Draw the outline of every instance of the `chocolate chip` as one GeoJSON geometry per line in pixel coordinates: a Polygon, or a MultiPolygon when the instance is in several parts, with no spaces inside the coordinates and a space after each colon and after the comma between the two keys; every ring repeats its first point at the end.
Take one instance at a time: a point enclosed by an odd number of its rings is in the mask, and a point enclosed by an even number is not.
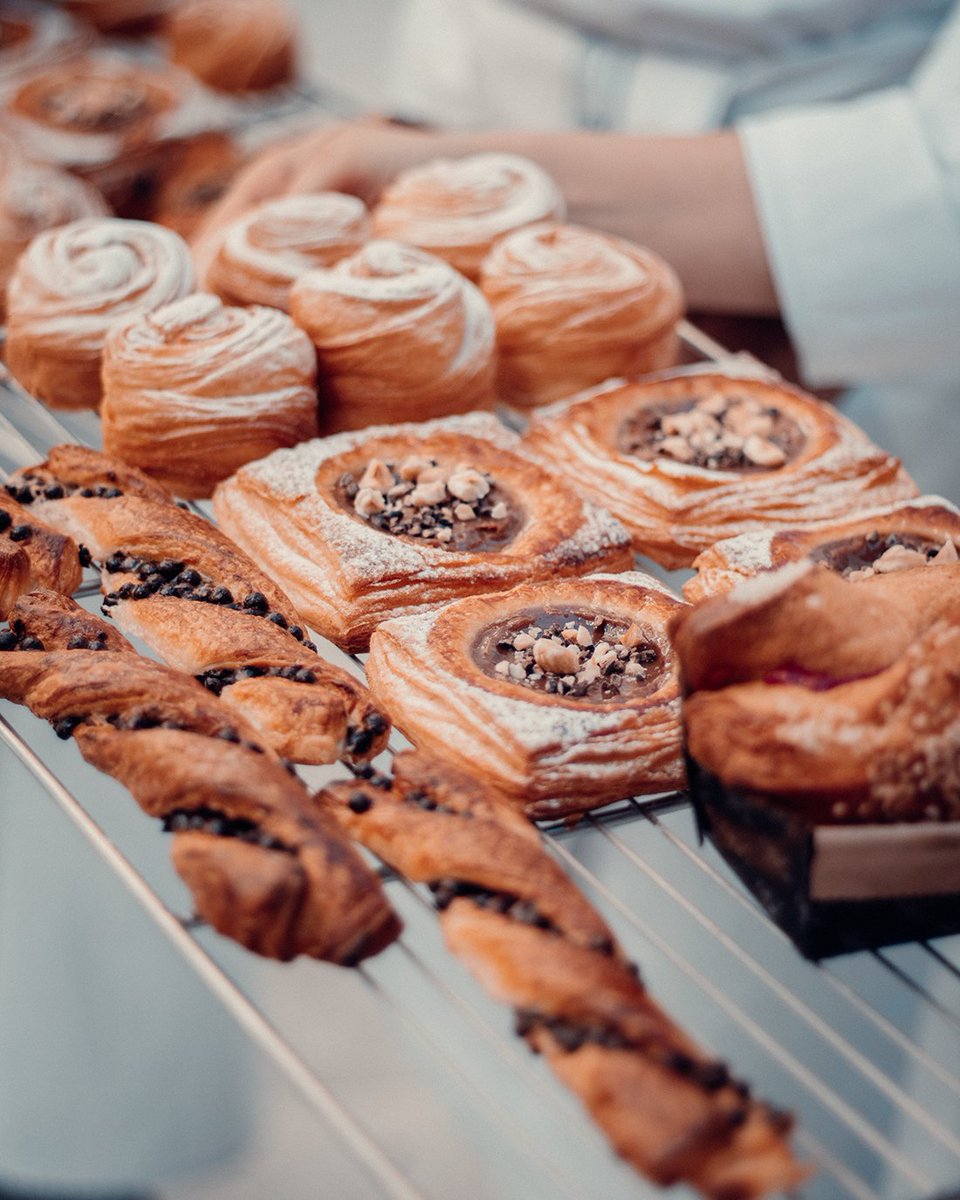
{"type": "Polygon", "coordinates": [[[12,517],[6,510],[0,509],[0,532],[6,531],[12,523],[12,517]]]}
{"type": "Polygon", "coordinates": [[[366,715],[363,722],[365,728],[374,735],[379,735],[385,732],[388,727],[388,723],[385,717],[378,712],[373,712],[366,715]]]}
{"type": "Polygon", "coordinates": [[[189,568],[180,572],[178,576],[178,582],[193,587],[198,586],[201,582],[201,576],[195,569],[189,568]]]}
{"type": "Polygon", "coordinates": [[[314,672],[307,668],[301,666],[296,672],[292,678],[297,682],[305,684],[312,684],[316,683],[316,676],[314,672]]]}
{"type": "Polygon", "coordinates": [[[31,526],[27,524],[19,524],[12,527],[9,534],[11,541],[18,542],[29,540],[33,531],[31,526]]]}
{"type": "Polygon", "coordinates": [[[287,628],[287,621],[285,617],[282,613],[275,611],[266,613],[267,620],[282,628],[287,628]]]}
{"type": "Polygon", "coordinates": [[[73,636],[68,642],[66,648],[70,650],[79,649],[88,649],[88,642],[83,636],[73,636]]]}
{"type": "Polygon", "coordinates": [[[348,806],[355,814],[362,814],[368,811],[372,807],[373,801],[369,796],[361,792],[356,792],[348,799],[348,806]]]}
{"type": "Polygon", "coordinates": [[[370,731],[353,727],[348,730],[345,742],[347,751],[351,753],[362,754],[367,753],[371,748],[373,741],[373,736],[370,731]]]}
{"type": "Polygon", "coordinates": [[[171,580],[182,572],[184,568],[184,562],[170,559],[166,559],[156,564],[156,572],[162,576],[164,580],[171,580]]]}
{"type": "Polygon", "coordinates": [[[57,500],[63,498],[64,494],[64,489],[59,483],[51,483],[46,486],[43,491],[44,498],[48,500],[57,500]]]}
{"type": "Polygon", "coordinates": [[[226,727],[218,731],[215,736],[230,743],[239,744],[241,740],[239,733],[234,727],[226,727]]]}
{"type": "Polygon", "coordinates": [[[95,490],[89,487],[85,487],[80,489],[79,495],[84,498],[91,498],[95,496],[95,490]]]}
{"type": "Polygon", "coordinates": [[[19,639],[13,631],[8,629],[0,632],[0,651],[8,651],[16,649],[19,643],[19,639]]]}
{"type": "Polygon", "coordinates": [[[293,637],[299,641],[302,641],[305,635],[301,627],[297,625],[294,625],[290,627],[289,631],[293,637]]]}
{"type": "Polygon", "coordinates": [[[693,1074],[694,1080],[708,1092],[717,1091],[728,1083],[730,1078],[728,1069],[724,1063],[718,1062],[697,1064],[693,1074]]]}
{"type": "Polygon", "coordinates": [[[90,551],[85,545],[81,544],[78,547],[78,557],[80,564],[83,568],[89,568],[92,564],[92,556],[90,551]]]}
{"type": "Polygon", "coordinates": [[[30,636],[22,639],[20,643],[20,649],[27,651],[40,651],[44,650],[44,644],[38,637],[30,636]]]}
{"type": "Polygon", "coordinates": [[[61,718],[52,722],[52,727],[58,738],[65,740],[71,737],[76,727],[86,719],[84,716],[75,715],[61,718]]]}
{"type": "Polygon", "coordinates": [[[244,608],[252,612],[260,614],[265,614],[269,607],[266,597],[261,592],[252,592],[245,596],[242,602],[244,608]]]}
{"type": "Polygon", "coordinates": [[[143,599],[152,595],[155,590],[149,583],[144,582],[135,586],[132,591],[131,595],[133,599],[143,599]]]}
{"type": "Polygon", "coordinates": [[[101,495],[105,498],[115,498],[119,497],[123,494],[121,490],[115,487],[106,487],[101,490],[101,495]]]}
{"type": "Polygon", "coordinates": [[[233,597],[229,589],[219,586],[214,588],[210,596],[211,602],[218,605],[223,605],[232,603],[233,597]]]}

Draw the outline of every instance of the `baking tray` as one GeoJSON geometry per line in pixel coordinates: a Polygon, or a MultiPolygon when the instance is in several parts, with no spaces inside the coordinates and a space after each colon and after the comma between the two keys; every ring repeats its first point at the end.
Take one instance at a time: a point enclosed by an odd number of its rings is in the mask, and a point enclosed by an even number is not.
{"type": "MultiPolygon", "coordinates": [[[[399,944],[352,971],[310,961],[279,964],[256,958],[199,924],[189,912],[189,897],[167,860],[165,839],[117,784],[85,765],[72,744],[57,742],[46,725],[16,706],[0,703],[0,779],[23,769],[36,779],[94,852],[81,857],[90,871],[111,871],[149,918],[157,955],[174,953],[224,1008],[252,1047],[259,1094],[274,1097],[257,1130],[267,1142],[282,1145],[283,1189],[277,1194],[470,1200],[637,1199],[663,1194],[618,1161],[577,1103],[513,1035],[509,1010],[494,1004],[444,950],[426,891],[384,870],[387,892],[407,924],[399,944]]],[[[709,843],[700,845],[691,808],[682,794],[613,804],[576,826],[545,829],[551,851],[610,922],[662,1006],[776,1105],[792,1109],[800,1157],[813,1161],[817,1174],[798,1192],[805,1200],[931,1200],[960,1193],[960,936],[847,955],[821,965],[806,962],[767,917],[709,843]]],[[[98,419],[91,413],[50,413],[9,379],[0,379],[0,473],[37,461],[63,439],[99,445],[98,419]]],[[[683,328],[687,359],[744,363],[689,325],[683,328]]],[[[213,1184],[176,1194],[257,1196],[256,1165],[220,1190],[213,1184]]],[[[362,661],[319,641],[321,654],[362,674],[362,661]]],[[[343,768],[302,768],[304,779],[317,785],[343,768]]],[[[89,576],[81,591],[82,602],[96,609],[99,591],[89,576]]],[[[261,1146],[262,1163],[281,1153],[278,1145],[261,1146]]],[[[692,1198],[685,1188],[671,1190],[677,1200],[692,1198]]]]}

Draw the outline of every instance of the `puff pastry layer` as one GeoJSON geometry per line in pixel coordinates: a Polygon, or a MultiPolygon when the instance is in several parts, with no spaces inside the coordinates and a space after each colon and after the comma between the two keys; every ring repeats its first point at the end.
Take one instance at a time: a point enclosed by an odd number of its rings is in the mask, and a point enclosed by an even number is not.
{"type": "Polygon", "coordinates": [[[381,949],[396,937],[400,926],[376,877],[342,836],[335,823],[311,805],[305,787],[262,743],[254,728],[188,677],[136,654],[120,635],[66,597],[34,592],[18,601],[10,618],[14,644],[0,650],[0,695],[24,705],[52,724],[60,737],[74,736],[86,760],[125,784],[148,814],[161,819],[172,834],[175,866],[193,892],[198,913],[221,932],[260,954],[285,960],[303,954],[349,965],[381,949]]]}
{"type": "Polygon", "coordinates": [[[0,490],[0,617],[6,617],[14,603],[21,594],[36,587],[70,594],[80,585],[82,574],[78,548],[73,540],[58,533],[17,501],[18,486],[11,484],[0,490]]]}
{"type": "Polygon", "coordinates": [[[697,556],[693,564],[698,574],[683,585],[684,596],[692,602],[729,590],[742,580],[804,558],[823,563],[848,578],[862,579],[876,573],[890,573],[929,563],[956,561],[960,544],[960,511],[940,496],[924,496],[864,513],[856,518],[820,524],[803,529],[759,531],[721,540],[697,556]]]}
{"type": "Polygon", "coordinates": [[[525,440],[530,450],[577,479],[580,486],[622,520],[631,531],[636,549],[670,569],[685,566],[720,538],[763,529],[801,527],[913,497],[918,490],[897,459],[874,446],[863,432],[831,407],[778,380],[697,370],[667,375],[639,383],[616,381],[535,415],[525,440]]]}
{"type": "Polygon", "coordinates": [[[324,432],[361,428],[386,421],[419,420],[493,406],[495,333],[492,314],[480,291],[439,258],[390,241],[373,241],[330,269],[311,271],[299,278],[290,291],[290,309],[295,321],[306,330],[317,349],[322,403],[321,427],[324,432]]]}
{"type": "Polygon", "coordinates": [[[679,715],[679,688],[665,622],[684,606],[655,581],[640,572],[526,583],[508,592],[468,597],[433,612],[385,621],[372,636],[367,677],[375,694],[413,744],[445,761],[466,765],[475,777],[499,789],[533,818],[548,818],[581,811],[636,794],[670,790],[683,785],[679,715]]]}
{"type": "Polygon", "coordinates": [[[280,581],[313,628],[347,650],[364,650],[375,627],[390,616],[425,610],[455,598],[503,588],[531,578],[556,579],[600,569],[622,570],[632,563],[627,534],[618,522],[570,489],[563,480],[521,453],[519,439],[490,414],[474,414],[419,424],[376,427],[301,444],[243,468],[214,492],[214,507],[220,526],[280,581]],[[463,521],[457,511],[460,505],[477,515],[463,521]],[[409,484],[405,495],[385,494],[409,484]]]}
{"type": "Polygon", "coordinates": [[[196,294],[147,314],[114,323],[105,342],[103,360],[103,431],[104,451],[144,470],[176,494],[188,497],[210,496],[215,484],[248,462],[317,435],[314,351],[307,336],[283,313],[267,307],[225,307],[215,295],[196,294]]]}
{"type": "Polygon", "coordinates": [[[341,756],[364,758],[380,752],[390,728],[363,685],[351,675],[320,658],[306,638],[301,618],[287,597],[229,539],[206,520],[177,506],[162,488],[139,471],[79,446],[60,446],[43,463],[14,477],[23,495],[34,495],[29,507],[57,529],[77,535],[102,570],[105,610],[122,629],[149,644],[170,666],[200,677],[209,689],[256,726],[262,739],[282,756],[306,763],[329,762],[341,756]],[[49,499],[50,487],[62,489],[60,498],[49,499]]]}
{"type": "Polygon", "coordinates": [[[530,828],[518,828],[515,817],[467,776],[410,753],[396,758],[394,780],[381,776],[326,788],[317,798],[337,815],[352,835],[409,878],[430,885],[448,949],[461,960],[495,999],[515,1008],[517,1032],[581,1101],[623,1159],[662,1186],[685,1181],[713,1200],[755,1200],[798,1184],[808,1172],[792,1158],[788,1140],[791,1118],[754,1099],[721,1062],[712,1059],[664,1013],[648,993],[603,920],[565,876],[530,828]]]}
{"type": "Polygon", "coordinates": [[[447,260],[453,267],[476,282],[484,258],[497,238],[518,228],[546,219],[563,219],[565,203],[554,181],[536,164],[515,154],[483,153],[455,159],[439,159],[403,172],[385,189],[372,215],[377,236],[412,244],[447,260]]]}
{"type": "Polygon", "coordinates": [[[146,222],[90,217],[37,235],[16,264],[8,289],[8,324],[4,358],[11,372],[29,392],[52,406],[68,408],[97,407],[101,398],[101,358],[108,329],[117,318],[151,311],[187,295],[194,287],[193,267],[187,246],[173,231],[146,222]]]}
{"type": "Polygon", "coordinates": [[[502,237],[483,261],[479,283],[493,310],[497,328],[498,393],[502,401],[523,408],[549,403],[615,377],[631,376],[671,367],[678,359],[679,345],[676,327],[684,309],[680,282],[667,263],[650,251],[619,238],[577,226],[542,222],[502,237]]]}

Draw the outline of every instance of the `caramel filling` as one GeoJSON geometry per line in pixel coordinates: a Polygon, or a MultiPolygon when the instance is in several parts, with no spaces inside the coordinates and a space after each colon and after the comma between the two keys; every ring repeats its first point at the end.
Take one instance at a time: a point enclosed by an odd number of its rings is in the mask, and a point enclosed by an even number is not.
{"type": "Polygon", "coordinates": [[[659,457],[706,469],[751,473],[774,470],[785,465],[799,453],[804,441],[803,435],[796,423],[778,408],[761,404],[748,396],[714,391],[699,398],[641,408],[625,420],[618,435],[618,449],[622,452],[649,461],[659,457]]]}
{"type": "Polygon", "coordinates": [[[489,676],[538,692],[598,703],[615,703],[656,690],[664,667],[662,652],[653,637],[636,624],[611,616],[564,611],[529,610],[482,632],[473,647],[474,662],[489,676]]]}
{"type": "Polygon", "coordinates": [[[109,132],[141,119],[149,112],[149,101],[146,92],[131,83],[110,79],[88,79],[69,81],[52,90],[42,97],[39,107],[50,123],[61,127],[77,129],[87,132],[109,132]]]}
{"type": "Polygon", "coordinates": [[[485,473],[464,462],[449,466],[430,459],[412,455],[398,464],[372,458],[356,471],[342,474],[334,490],[338,504],[382,532],[433,544],[448,550],[467,552],[491,552],[503,549],[516,535],[522,523],[522,513],[510,494],[485,473]]]}
{"type": "Polygon", "coordinates": [[[958,561],[958,553],[953,540],[946,534],[941,543],[922,535],[905,532],[883,533],[872,531],[864,535],[859,535],[824,544],[816,549],[809,557],[851,580],[860,580],[876,574],[889,573],[918,566],[930,565],[958,561]]]}

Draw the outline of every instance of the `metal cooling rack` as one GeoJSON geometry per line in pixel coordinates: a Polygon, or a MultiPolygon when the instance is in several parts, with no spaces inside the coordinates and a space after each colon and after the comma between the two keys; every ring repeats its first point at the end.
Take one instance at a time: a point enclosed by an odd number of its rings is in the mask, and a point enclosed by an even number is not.
{"type": "MultiPolygon", "coordinates": [[[[336,1146],[341,1159],[324,1158],[313,1172],[317,1195],[480,1200],[642,1200],[663,1194],[618,1161],[578,1104],[512,1034],[512,1021],[444,950],[427,892],[384,869],[385,886],[407,926],[399,944],[351,972],[311,961],[280,965],[252,957],[189,916],[187,893],[156,846],[160,833],[115,782],[100,775],[25,710],[0,702],[0,779],[18,762],[30,772],[258,1050],[299,1094],[317,1138],[336,1146]]],[[[546,844],[607,918],[664,1008],[767,1098],[797,1114],[795,1145],[817,1172],[798,1194],[806,1200],[931,1200],[960,1194],[960,936],[850,955],[816,966],[803,960],[708,844],[699,846],[686,798],[675,795],[619,803],[593,814],[572,830],[560,825],[545,830],[546,844]]],[[[42,459],[51,445],[67,440],[99,445],[99,423],[92,413],[51,414],[8,378],[0,380],[0,474],[42,459]]],[[[732,361],[720,346],[689,325],[682,332],[690,360],[732,361]]],[[[320,641],[321,653],[360,675],[363,663],[320,641]]],[[[344,771],[333,767],[301,769],[311,785],[344,771]]],[[[89,576],[78,595],[96,610],[99,585],[89,576]]],[[[692,1193],[680,1187],[669,1195],[690,1200],[692,1193]]]]}

